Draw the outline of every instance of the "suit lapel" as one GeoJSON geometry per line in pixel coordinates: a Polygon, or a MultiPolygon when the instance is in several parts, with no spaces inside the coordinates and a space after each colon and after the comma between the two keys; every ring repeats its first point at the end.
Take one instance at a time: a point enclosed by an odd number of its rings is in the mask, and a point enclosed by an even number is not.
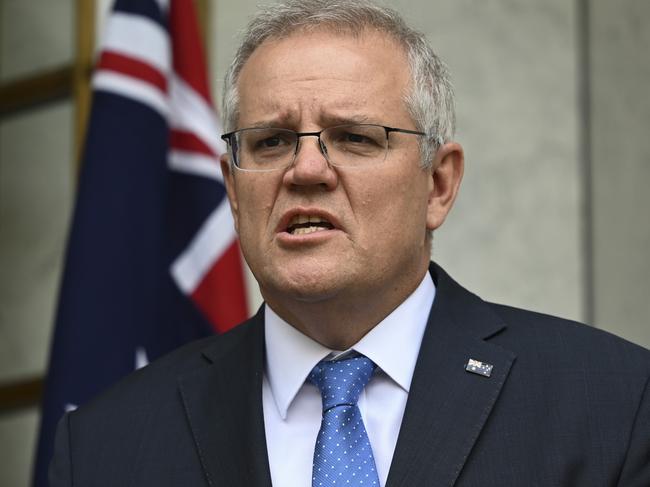
{"type": "Polygon", "coordinates": [[[506,327],[480,299],[461,288],[434,264],[431,271],[437,283],[436,295],[414,373],[406,408],[387,482],[387,487],[410,486],[451,487],[455,482],[495,403],[515,358],[513,353],[490,343],[486,340],[506,327]],[[470,358],[494,365],[489,378],[465,371],[465,366],[470,358]]]}
{"type": "Polygon", "coordinates": [[[264,346],[263,315],[260,311],[247,325],[240,325],[244,331],[237,330],[220,340],[218,345],[203,351],[206,366],[183,376],[178,381],[187,417],[208,484],[215,487],[228,485],[271,486],[267,455],[262,408],[262,382],[264,362],[264,346]]]}

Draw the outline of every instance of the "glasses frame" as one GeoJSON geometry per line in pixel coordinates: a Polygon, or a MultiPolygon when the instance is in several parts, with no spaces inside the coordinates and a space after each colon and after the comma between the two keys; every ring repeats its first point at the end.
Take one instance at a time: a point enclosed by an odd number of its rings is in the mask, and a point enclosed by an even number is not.
{"type": "Polygon", "coordinates": [[[248,172],[268,172],[287,168],[291,166],[294,162],[298,153],[300,145],[300,139],[303,137],[317,137],[319,148],[323,156],[330,165],[340,167],[348,167],[348,166],[336,164],[330,160],[327,152],[327,148],[321,138],[321,134],[325,131],[342,127],[353,126],[377,127],[384,129],[387,142],[389,139],[389,134],[395,132],[421,136],[428,136],[424,132],[375,124],[362,123],[343,124],[327,127],[319,131],[307,132],[298,132],[291,129],[276,127],[251,127],[240,129],[223,134],[221,137],[228,145],[232,152],[232,139],[236,134],[247,131],[264,129],[268,130],[272,130],[276,129],[294,133],[296,136],[296,141],[294,153],[289,163],[280,167],[268,169],[248,169],[240,167],[234,155],[232,157],[232,165],[238,170],[248,172]]]}

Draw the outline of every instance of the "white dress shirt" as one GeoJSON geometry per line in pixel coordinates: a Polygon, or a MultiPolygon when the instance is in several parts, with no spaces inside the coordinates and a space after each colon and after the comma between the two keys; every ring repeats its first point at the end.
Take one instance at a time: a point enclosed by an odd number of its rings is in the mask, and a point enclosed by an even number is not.
{"type": "MultiPolygon", "coordinates": [[[[313,454],[322,416],[321,396],[317,387],[305,381],[313,367],[328,356],[337,357],[349,351],[338,352],[328,349],[300,332],[280,318],[270,307],[265,306],[266,369],[263,384],[263,404],[266,438],[272,484],[279,487],[311,487],[313,454]]],[[[385,485],[393,455],[421,342],[435,294],[435,285],[427,272],[418,288],[398,307],[350,349],[362,354],[371,359],[378,366],[375,374],[360,396],[358,404],[371,443],[381,487],[385,485]]]]}

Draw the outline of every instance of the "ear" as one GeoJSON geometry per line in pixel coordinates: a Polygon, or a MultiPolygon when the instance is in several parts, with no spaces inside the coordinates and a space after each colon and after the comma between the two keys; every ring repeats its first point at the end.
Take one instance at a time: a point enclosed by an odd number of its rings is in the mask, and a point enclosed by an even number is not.
{"type": "Polygon", "coordinates": [[[431,168],[431,176],[427,215],[427,229],[432,231],[441,226],[452,207],[457,195],[462,178],[464,169],[464,155],[462,147],[457,143],[451,142],[445,144],[439,148],[437,152],[431,168]]]}
{"type": "Polygon", "coordinates": [[[236,232],[239,233],[239,221],[238,202],[236,188],[233,171],[230,162],[230,155],[226,152],[220,156],[220,161],[223,178],[234,222],[236,232]]]}

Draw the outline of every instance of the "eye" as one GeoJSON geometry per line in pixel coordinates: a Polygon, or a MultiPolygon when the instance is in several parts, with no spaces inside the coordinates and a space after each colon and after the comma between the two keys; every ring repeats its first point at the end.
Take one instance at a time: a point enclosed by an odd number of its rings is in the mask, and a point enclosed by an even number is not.
{"type": "Polygon", "coordinates": [[[251,150],[258,152],[273,151],[294,146],[294,141],[291,132],[277,131],[261,130],[259,131],[253,131],[247,135],[249,136],[248,144],[251,150]]]}
{"type": "Polygon", "coordinates": [[[370,143],[375,143],[372,139],[364,135],[356,133],[350,132],[346,132],[344,135],[344,141],[348,142],[361,144],[370,143]]]}
{"type": "Polygon", "coordinates": [[[357,127],[348,127],[334,134],[334,140],[336,144],[350,149],[359,148],[381,147],[383,144],[384,134],[382,130],[377,130],[373,127],[367,126],[361,126],[357,127]]]}
{"type": "Polygon", "coordinates": [[[261,138],[256,141],[255,146],[256,149],[263,149],[276,148],[288,144],[287,137],[283,137],[278,134],[270,136],[261,138]]]}
{"type": "Polygon", "coordinates": [[[374,149],[385,145],[385,131],[383,127],[369,124],[353,124],[333,127],[326,129],[324,136],[326,145],[331,144],[347,151],[374,149]]]}
{"type": "Polygon", "coordinates": [[[270,148],[279,146],[282,142],[279,136],[272,136],[274,137],[270,137],[260,140],[258,143],[259,146],[262,147],[270,148]]]}

